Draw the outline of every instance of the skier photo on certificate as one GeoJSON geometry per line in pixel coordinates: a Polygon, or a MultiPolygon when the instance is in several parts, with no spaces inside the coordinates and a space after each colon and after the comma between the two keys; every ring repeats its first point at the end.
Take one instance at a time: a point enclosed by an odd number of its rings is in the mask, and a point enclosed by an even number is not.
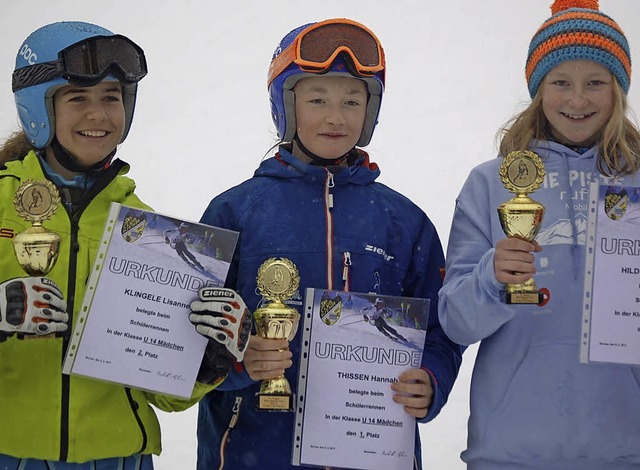
{"type": "Polygon", "coordinates": [[[192,243],[195,238],[193,234],[187,231],[189,225],[183,222],[178,227],[165,230],[164,234],[165,236],[165,243],[169,244],[187,264],[197,269],[201,270],[205,269],[197,259],[194,254],[190,252],[187,246],[187,243],[192,243]]]}
{"type": "Polygon", "coordinates": [[[385,317],[391,317],[391,311],[386,307],[383,298],[376,298],[374,304],[368,307],[364,308],[362,312],[364,321],[369,323],[377,328],[381,333],[394,341],[408,342],[409,341],[395,329],[388,324],[385,317]]]}

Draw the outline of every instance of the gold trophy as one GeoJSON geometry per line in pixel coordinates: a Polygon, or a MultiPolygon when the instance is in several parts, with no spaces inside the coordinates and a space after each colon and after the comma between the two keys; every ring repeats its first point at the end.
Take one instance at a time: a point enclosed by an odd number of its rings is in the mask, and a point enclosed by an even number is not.
{"type": "Polygon", "coordinates": [[[41,181],[28,180],[20,185],[14,196],[13,202],[18,215],[32,224],[32,226],[16,235],[13,241],[15,254],[22,269],[31,276],[44,276],[52,269],[58,257],[60,242],[60,236],[56,233],[46,229],[41,224],[54,214],[60,203],[60,196],[54,184],[47,180],[41,181]]]}
{"type": "MultiPolygon", "coordinates": [[[[282,302],[292,297],[297,291],[300,280],[297,268],[291,261],[285,258],[270,258],[260,266],[257,276],[257,287],[262,296],[269,300],[268,304],[254,311],[254,317],[257,336],[268,339],[286,339],[290,341],[295,336],[300,320],[300,315],[296,309],[286,305],[282,302]]],[[[276,378],[263,380],[257,395],[257,409],[268,411],[293,411],[293,396],[290,385],[286,377],[282,375],[276,378]]]]}
{"type": "MultiPolygon", "coordinates": [[[[517,195],[501,204],[498,208],[499,219],[503,230],[508,237],[513,237],[532,242],[538,233],[542,222],[545,210],[544,206],[528,197],[527,194],[537,190],[542,183],[545,175],[544,166],[540,158],[536,153],[527,150],[511,152],[504,158],[499,173],[502,182],[506,189],[517,195]]],[[[543,302],[545,296],[536,288],[535,281],[531,279],[521,284],[507,284],[504,301],[508,304],[539,304],[543,302]]]]}

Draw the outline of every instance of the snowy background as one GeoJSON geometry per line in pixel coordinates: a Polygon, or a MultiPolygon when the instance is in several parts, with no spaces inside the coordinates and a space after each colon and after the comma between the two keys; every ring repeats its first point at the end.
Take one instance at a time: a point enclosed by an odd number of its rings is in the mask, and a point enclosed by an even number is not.
{"type": "MultiPolygon", "coordinates": [[[[423,208],[434,222],[446,247],[455,198],[471,167],[496,155],[495,134],[502,124],[528,101],[523,69],[529,42],[536,29],[550,15],[549,0],[451,0],[436,2],[421,0],[324,0],[320,2],[286,0],[221,2],[172,0],[112,0],[108,2],[69,0],[3,0],[0,21],[0,110],[0,138],[18,128],[10,83],[16,52],[27,34],[45,23],[63,20],[91,21],[130,37],[146,51],[150,73],[141,83],[133,128],[117,155],[132,164],[131,176],[137,181],[139,196],[158,211],[196,222],[213,196],[249,177],[277,137],[270,119],[265,77],[272,53],[281,37],[300,24],[335,17],[347,16],[368,25],[379,37],[387,53],[387,82],[380,120],[368,152],[382,169],[381,181],[402,192],[423,208]]],[[[463,367],[447,406],[435,421],[422,427],[424,463],[428,469],[464,469],[458,455],[465,448],[469,385],[476,347],[465,352],[463,367]]],[[[195,465],[195,429],[196,407],[183,413],[161,414],[164,452],[156,461],[157,470],[193,469],[195,465]]],[[[637,23],[638,0],[600,0],[602,9],[619,21],[632,47],[632,59],[639,60],[640,28],[637,23]]],[[[631,81],[630,104],[640,108],[639,86],[631,81]]]]}

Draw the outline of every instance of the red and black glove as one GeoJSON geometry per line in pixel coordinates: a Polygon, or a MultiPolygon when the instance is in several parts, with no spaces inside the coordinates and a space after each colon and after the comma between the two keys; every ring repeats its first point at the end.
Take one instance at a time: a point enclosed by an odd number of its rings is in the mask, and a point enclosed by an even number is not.
{"type": "Polygon", "coordinates": [[[198,377],[198,381],[205,383],[210,383],[227,374],[231,369],[235,361],[242,361],[247,348],[252,326],[252,316],[241,297],[232,289],[216,287],[217,288],[207,287],[199,290],[198,294],[199,300],[191,302],[191,312],[188,319],[196,326],[196,331],[209,340],[198,377]]]}
{"type": "Polygon", "coordinates": [[[68,315],[66,311],[66,305],[61,291],[55,283],[48,278],[40,277],[27,277],[23,278],[16,278],[0,283],[0,342],[17,333],[21,335],[46,335],[67,330],[68,315]]]}

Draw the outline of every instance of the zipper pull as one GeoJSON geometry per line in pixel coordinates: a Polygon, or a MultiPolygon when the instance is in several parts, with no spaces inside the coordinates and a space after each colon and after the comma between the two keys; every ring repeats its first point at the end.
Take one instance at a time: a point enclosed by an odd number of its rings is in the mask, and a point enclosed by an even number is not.
{"type": "Polygon", "coordinates": [[[72,198],[69,190],[67,187],[63,187],[59,189],[62,197],[63,203],[66,208],[68,213],[70,214],[72,213],[74,208],[72,198]]]}
{"type": "Polygon", "coordinates": [[[327,205],[329,209],[333,208],[333,195],[329,190],[335,186],[334,181],[334,174],[327,170],[327,180],[326,184],[327,192],[327,205]]]}
{"type": "Polygon", "coordinates": [[[243,398],[239,396],[236,396],[234,405],[232,409],[233,414],[228,427],[229,429],[230,430],[234,428],[239,418],[240,406],[243,400],[243,398]]]}
{"type": "Polygon", "coordinates": [[[350,252],[344,252],[343,255],[343,271],[342,280],[346,282],[349,278],[349,268],[351,264],[350,252]]]}
{"type": "Polygon", "coordinates": [[[328,188],[332,188],[335,186],[334,181],[334,176],[332,172],[327,171],[328,175],[327,186],[328,188]]]}
{"type": "Polygon", "coordinates": [[[235,398],[235,402],[233,407],[232,410],[233,413],[237,413],[239,411],[241,403],[242,403],[243,399],[241,396],[236,396],[235,398]]]}

